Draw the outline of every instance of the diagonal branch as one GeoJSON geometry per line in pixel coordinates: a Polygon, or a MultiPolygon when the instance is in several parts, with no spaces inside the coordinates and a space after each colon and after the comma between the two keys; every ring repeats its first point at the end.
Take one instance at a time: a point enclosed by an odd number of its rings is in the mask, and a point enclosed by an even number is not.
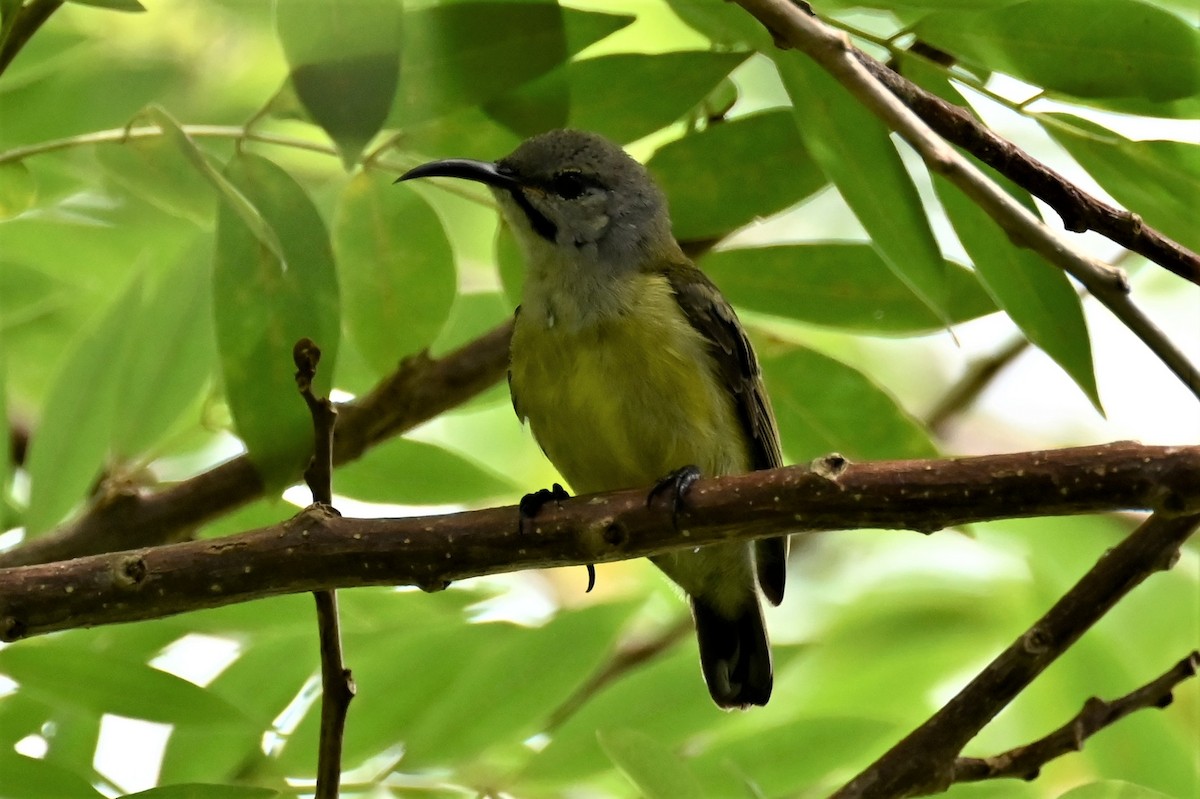
{"type": "Polygon", "coordinates": [[[1023,244],[1079,281],[1128,328],[1200,399],[1200,372],[1174,342],[1132,303],[1124,273],[1084,254],[1059,239],[1051,229],[950,146],[866,68],[844,34],[831,29],[788,0],[737,0],[738,4],[755,16],[780,42],[803,51],[837,80],[861,103],[914,148],[930,171],[944,176],[999,224],[1015,242],[1023,244]]]}
{"type": "Polygon", "coordinates": [[[1180,514],[1200,514],[1200,447],[1150,447],[1127,442],[1110,445],[959,459],[850,463],[831,455],[810,468],[792,467],[702,480],[695,485],[678,515],[678,529],[663,520],[663,509],[646,507],[646,491],[638,489],[566,500],[546,506],[524,533],[518,533],[516,506],[437,516],[394,519],[348,519],[311,509],[284,523],[220,539],[189,542],[0,571],[0,640],[11,640],[55,630],[139,620],[289,593],[365,585],[412,585],[436,591],[450,581],[526,569],[616,561],[720,542],[808,531],[859,528],[904,528],[927,532],[974,521],[1138,509],[1180,514]]]}
{"type": "MultiPolygon", "coordinates": [[[[123,487],[108,490],[78,519],[53,532],[0,555],[0,568],[42,563],[101,553],[162,544],[188,538],[195,527],[262,496],[264,486],[248,457],[240,456],[187,480],[149,492],[123,487]]],[[[396,372],[382,381],[368,394],[341,406],[334,451],[335,465],[353,461],[371,447],[466,401],[501,380],[506,366],[511,324],[507,323],[436,361],[421,353],[402,362],[396,372]]]]}
{"type": "Polygon", "coordinates": [[[954,782],[958,754],[977,733],[1127,593],[1156,571],[1169,569],[1178,557],[1180,547],[1200,525],[1200,514],[1173,516],[1155,513],[1118,545],[1109,550],[1044,616],[1016,640],[940,710],[833,795],[832,799],[861,799],[867,797],[906,797],[942,792],[954,782]]]}
{"type": "Polygon", "coordinates": [[[1200,665],[1200,651],[1193,651],[1158,678],[1115,700],[1106,701],[1093,697],[1088,700],[1078,714],[1060,728],[1033,742],[987,758],[958,757],[953,766],[953,782],[970,782],[1001,778],[1036,779],[1042,766],[1052,760],[1070,752],[1080,751],[1088,738],[1137,710],[1148,708],[1166,708],[1173,700],[1173,689],[1181,682],[1195,676],[1200,665]]]}
{"type": "Polygon", "coordinates": [[[1066,230],[1077,233],[1092,230],[1131,251],[1137,253],[1190,282],[1200,285],[1200,256],[1146,224],[1134,213],[1111,206],[1095,198],[1046,165],[983,125],[967,110],[946,101],[916,85],[866,53],[855,49],[852,54],[872,75],[944,139],[961,147],[983,162],[1045,202],[1058,213],[1066,230]]]}

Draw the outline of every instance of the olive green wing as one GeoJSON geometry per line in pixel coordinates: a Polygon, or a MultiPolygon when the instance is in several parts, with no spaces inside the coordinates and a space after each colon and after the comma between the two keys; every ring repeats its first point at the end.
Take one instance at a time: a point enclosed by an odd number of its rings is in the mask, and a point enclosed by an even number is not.
{"type": "MultiPolygon", "coordinates": [[[[734,397],[740,421],[750,448],[752,470],[776,468],[783,465],[777,428],[756,355],[734,311],[713,283],[694,265],[683,262],[670,265],[665,274],[688,321],[708,341],[723,381],[734,397]]],[[[767,598],[777,606],[782,600],[786,583],[787,536],[755,541],[755,561],[759,584],[767,598]]]]}

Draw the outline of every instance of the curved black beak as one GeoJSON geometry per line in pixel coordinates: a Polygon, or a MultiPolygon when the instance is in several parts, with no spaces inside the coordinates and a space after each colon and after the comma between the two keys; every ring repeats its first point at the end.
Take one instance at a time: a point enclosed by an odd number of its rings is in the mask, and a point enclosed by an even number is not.
{"type": "Polygon", "coordinates": [[[492,163],[467,159],[445,159],[427,163],[409,170],[397,179],[396,183],[413,179],[429,177],[450,177],[471,180],[499,188],[511,189],[518,185],[517,181],[508,173],[492,163]]]}

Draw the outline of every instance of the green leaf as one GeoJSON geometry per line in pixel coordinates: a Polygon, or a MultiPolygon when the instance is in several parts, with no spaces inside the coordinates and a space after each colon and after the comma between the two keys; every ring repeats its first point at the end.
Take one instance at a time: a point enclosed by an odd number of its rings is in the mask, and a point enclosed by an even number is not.
{"type": "MultiPolygon", "coordinates": [[[[1099,411],[1103,413],[1096,383],[1090,341],[1080,299],[1064,272],[1026,248],[1016,246],[1000,226],[955,186],[939,175],[933,175],[934,188],[961,242],[973,261],[980,280],[997,303],[1019,327],[1029,340],[1045,352],[1068,373],[1099,411]]],[[[943,99],[963,108],[969,107],[967,101],[952,85],[944,73],[917,59],[907,59],[904,65],[905,74],[943,99]]],[[[986,174],[1036,217],[1040,215],[1029,193],[986,167],[982,167],[986,174]]]]}
{"type": "Polygon", "coordinates": [[[920,20],[913,31],[918,38],[970,62],[1007,73],[1035,85],[1080,98],[1141,97],[1160,102],[1188,97],[1200,91],[1200,33],[1177,15],[1139,0],[1027,0],[991,10],[933,13],[920,20]]]}
{"type": "Polygon", "coordinates": [[[196,401],[214,371],[215,355],[211,299],[211,254],[201,245],[188,253],[168,270],[155,277],[137,313],[127,320],[132,341],[142,346],[132,346],[119,374],[122,387],[110,441],[114,455],[123,460],[148,451],[196,401]],[[159,342],[160,346],[150,346],[149,342],[159,342]]]}
{"type": "MultiPolygon", "coordinates": [[[[617,142],[629,142],[640,138],[677,120],[702,100],[736,67],[748,57],[748,53],[719,53],[704,51],[677,51],[657,54],[623,53],[570,62],[563,69],[572,100],[568,117],[570,127],[598,132],[617,142]]],[[[552,97],[560,77],[552,74],[534,81],[506,98],[504,103],[532,104],[552,97]]]]}
{"type": "Polygon", "coordinates": [[[355,162],[368,142],[379,132],[388,116],[399,84],[403,14],[397,0],[278,0],[275,5],[276,26],[290,69],[290,79],[298,98],[310,116],[334,140],[347,169],[355,162]]]}
{"type": "Polygon", "coordinates": [[[828,175],[869,235],[890,269],[947,327],[952,323],[948,308],[948,273],[916,190],[884,126],[825,71],[804,54],[785,52],[775,55],[775,62],[792,101],[796,124],[812,156],[828,175]]]}
{"type": "Polygon", "coordinates": [[[398,437],[370,449],[361,459],[337,469],[333,480],[336,493],[365,501],[396,504],[431,505],[458,503],[477,503],[487,498],[510,495],[516,490],[514,486],[456,454],[431,444],[398,437]]]}
{"type": "MultiPolygon", "coordinates": [[[[844,243],[816,243],[722,250],[704,255],[699,264],[732,303],[745,309],[845,330],[889,334],[914,334],[940,329],[941,321],[900,281],[875,249],[866,244],[844,243]]],[[[954,324],[994,312],[995,306],[972,271],[946,261],[947,291],[946,312],[954,324]]]]}
{"type": "Polygon", "coordinates": [[[402,357],[428,347],[447,320],[456,295],[457,281],[453,252],[437,214],[409,187],[393,187],[389,178],[363,172],[350,181],[340,197],[333,225],[334,246],[344,300],[346,332],[358,351],[380,376],[392,372],[402,357]]]}
{"type": "Polygon", "coordinates": [[[633,784],[646,799],[674,799],[687,796],[698,797],[706,794],[697,778],[677,755],[650,736],[637,730],[623,729],[597,730],[598,742],[613,763],[633,784]]]}
{"type": "Polygon", "coordinates": [[[0,790],[3,799],[99,799],[104,796],[79,774],[52,763],[11,752],[0,751],[0,774],[5,775],[0,790]]]}
{"type": "Polygon", "coordinates": [[[17,216],[33,207],[37,199],[37,186],[33,176],[29,169],[23,162],[0,163],[0,221],[17,216]]]}
{"type": "Polygon", "coordinates": [[[246,720],[239,710],[206,690],[180,678],[138,662],[92,653],[85,657],[59,659],[49,670],[41,646],[24,644],[0,650],[0,671],[19,683],[22,690],[56,707],[79,708],[96,715],[108,713],[161,723],[185,726],[206,725],[243,725],[246,720]]]}
{"type": "Polygon", "coordinates": [[[1140,216],[1144,221],[1195,252],[1200,250],[1200,227],[1196,223],[1196,198],[1200,196],[1200,145],[1171,141],[1132,141],[1086,120],[1066,114],[1046,115],[1061,124],[1043,124],[1044,129],[1121,205],[1140,216]]]}
{"type": "Polygon", "coordinates": [[[771,215],[814,193],[827,183],[824,174],[806,151],[790,111],[776,110],[711,125],[706,130],[663,145],[645,165],[668,195],[674,234],[680,240],[719,238],[759,217],[771,215]]]}
{"type": "Polygon", "coordinates": [[[223,174],[210,164],[206,156],[172,117],[160,106],[151,106],[145,112],[162,130],[167,139],[173,143],[198,172],[216,188],[225,208],[236,214],[264,247],[279,261],[285,261],[284,250],[274,229],[249,199],[223,174]]]}
{"type": "Polygon", "coordinates": [[[481,104],[553,69],[580,50],[629,24],[633,18],[561,8],[554,2],[501,3],[479,3],[467,2],[411,10],[405,14],[405,39],[401,71],[404,76],[392,121],[404,125],[434,117],[460,106],[481,104]]]}
{"type": "Polygon", "coordinates": [[[1106,780],[1081,785],[1059,795],[1058,799],[1170,799],[1167,794],[1133,783],[1116,780],[1106,780]]]}
{"type": "Polygon", "coordinates": [[[75,4],[95,7],[127,12],[143,12],[147,9],[137,0],[68,0],[75,4]]]}
{"type": "Polygon", "coordinates": [[[131,194],[167,212],[205,228],[210,226],[214,211],[212,183],[183,156],[177,143],[165,136],[134,139],[117,144],[102,144],[95,148],[97,159],[113,180],[131,194]]]}
{"type": "Polygon", "coordinates": [[[77,338],[61,364],[46,398],[30,448],[27,466],[31,483],[29,504],[25,518],[25,525],[30,535],[41,533],[59,521],[82,499],[103,468],[111,433],[117,416],[122,387],[123,365],[134,342],[130,320],[135,317],[142,302],[144,282],[139,276],[107,310],[105,314],[77,338]]]}
{"type": "Polygon", "coordinates": [[[133,794],[127,794],[123,799],[270,799],[281,795],[277,792],[269,789],[248,786],[194,783],[160,786],[133,794]]]}
{"type": "Polygon", "coordinates": [[[230,409],[237,432],[269,487],[278,489],[297,478],[312,447],[311,416],[295,387],[292,349],[297,340],[308,336],[323,350],[313,390],[320,396],[328,393],[339,343],[339,295],[332,253],[324,222],[302,188],[286,172],[262,157],[243,153],[230,160],[224,175],[253,205],[283,244],[286,262],[275,256],[248,227],[241,215],[222,205],[218,216],[213,290],[218,350],[230,409]]]}
{"type": "Polygon", "coordinates": [[[937,451],[925,429],[899,406],[896,401],[861,373],[838,361],[808,349],[796,347],[781,354],[765,353],[762,362],[765,378],[778,423],[784,451],[795,461],[804,461],[826,453],[837,452],[854,460],[936,457],[937,451]]]}

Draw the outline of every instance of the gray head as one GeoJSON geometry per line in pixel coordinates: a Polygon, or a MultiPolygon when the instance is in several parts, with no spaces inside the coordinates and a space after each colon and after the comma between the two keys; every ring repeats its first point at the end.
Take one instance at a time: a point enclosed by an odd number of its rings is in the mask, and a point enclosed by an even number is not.
{"type": "Polygon", "coordinates": [[[527,248],[550,246],[562,250],[575,250],[585,257],[603,262],[635,263],[673,244],[665,197],[642,166],[620,148],[597,134],[567,129],[548,132],[526,140],[513,153],[493,164],[463,159],[451,159],[429,163],[407,172],[400,180],[432,176],[447,176],[476,180],[492,187],[509,223],[527,248]]]}

